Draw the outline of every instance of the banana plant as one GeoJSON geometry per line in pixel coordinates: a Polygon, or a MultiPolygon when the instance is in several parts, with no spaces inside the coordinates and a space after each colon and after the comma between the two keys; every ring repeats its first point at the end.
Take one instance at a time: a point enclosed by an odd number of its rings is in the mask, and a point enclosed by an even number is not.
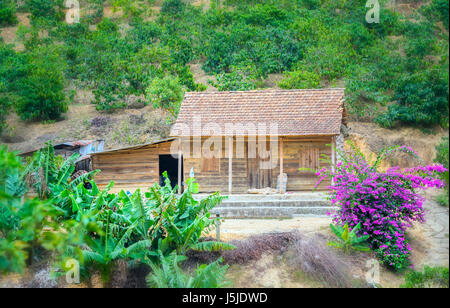
{"type": "Polygon", "coordinates": [[[152,247],[160,250],[165,253],[169,253],[174,250],[179,254],[183,255],[189,250],[209,251],[230,250],[235,248],[233,245],[221,242],[212,241],[202,242],[198,241],[205,230],[208,231],[215,225],[217,218],[210,218],[210,210],[222,202],[223,197],[216,193],[209,196],[199,201],[192,196],[198,192],[198,183],[196,183],[194,178],[188,178],[186,182],[186,188],[182,195],[178,198],[176,192],[178,187],[172,188],[170,181],[164,172],[165,183],[162,187],[159,184],[155,184],[146,195],[149,209],[154,219],[148,233],[153,245],[152,247]]]}
{"type": "Polygon", "coordinates": [[[336,225],[330,224],[330,228],[337,237],[339,241],[332,241],[328,242],[329,246],[335,247],[343,249],[348,254],[350,250],[361,251],[370,251],[370,249],[366,243],[365,243],[369,237],[369,235],[359,236],[358,237],[357,232],[360,228],[360,223],[356,226],[350,231],[348,223],[346,223],[343,227],[336,225]]]}
{"type": "Polygon", "coordinates": [[[110,208],[106,210],[107,220],[100,236],[94,237],[87,241],[89,248],[82,251],[82,253],[84,262],[91,265],[99,269],[101,274],[102,279],[106,284],[109,280],[113,264],[114,266],[114,261],[121,259],[144,260],[149,249],[151,242],[148,240],[142,240],[131,243],[130,238],[137,224],[137,222],[129,227],[122,235],[118,237],[111,225],[113,212],[110,208]]]}
{"type": "Polygon", "coordinates": [[[166,256],[163,255],[161,251],[158,251],[159,261],[160,262],[156,263],[149,261],[148,262],[153,271],[147,276],[147,283],[149,287],[164,288],[212,288],[229,287],[231,284],[226,279],[225,275],[228,269],[228,265],[221,266],[222,259],[221,258],[209,264],[202,264],[190,275],[185,273],[178,264],[186,259],[186,257],[178,255],[174,252],[166,256]]]}

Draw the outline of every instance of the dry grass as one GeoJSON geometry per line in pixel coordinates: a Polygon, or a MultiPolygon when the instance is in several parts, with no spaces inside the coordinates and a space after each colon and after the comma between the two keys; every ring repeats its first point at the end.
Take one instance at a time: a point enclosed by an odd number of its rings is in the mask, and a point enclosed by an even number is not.
{"type": "Polygon", "coordinates": [[[311,237],[300,236],[299,233],[296,240],[293,244],[286,255],[287,263],[295,269],[300,271],[316,281],[318,281],[328,287],[336,287],[347,288],[352,286],[350,275],[350,266],[336,255],[331,249],[327,247],[324,238],[317,236],[311,237]]]}

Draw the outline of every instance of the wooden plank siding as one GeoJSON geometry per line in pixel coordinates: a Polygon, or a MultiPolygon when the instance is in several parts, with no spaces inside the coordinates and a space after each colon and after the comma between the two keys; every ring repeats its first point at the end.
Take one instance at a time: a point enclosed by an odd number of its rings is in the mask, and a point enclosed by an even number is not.
{"type": "Polygon", "coordinates": [[[98,169],[102,171],[94,178],[99,187],[103,188],[112,181],[116,182],[112,190],[114,192],[120,191],[121,189],[133,191],[138,188],[144,188],[145,190],[156,182],[159,182],[159,155],[170,154],[170,148],[173,141],[166,142],[147,146],[137,149],[126,149],[113,152],[108,152],[92,155],[92,164],[93,170],[98,169]]]}
{"type": "MultiPolygon", "coordinates": [[[[102,170],[96,177],[96,182],[100,187],[104,187],[111,181],[116,182],[113,191],[118,191],[122,189],[133,191],[137,188],[142,188],[146,189],[159,181],[159,155],[170,154],[171,143],[179,141],[168,141],[163,143],[141,147],[137,149],[126,149],[110,152],[98,153],[92,156],[92,168],[102,170]]],[[[313,172],[307,171],[299,171],[299,167],[311,167],[318,169],[329,166],[323,162],[319,160],[319,156],[324,155],[331,157],[332,151],[329,145],[332,141],[331,136],[323,137],[283,137],[283,172],[287,173],[287,191],[311,191],[319,178],[313,172]]],[[[193,137],[183,140],[182,144],[183,160],[183,179],[189,178],[191,167],[194,171],[195,177],[199,184],[200,192],[207,193],[218,191],[224,194],[228,194],[229,172],[228,137],[222,137],[221,155],[217,159],[216,170],[212,170],[212,166],[202,167],[202,157],[193,157],[193,137]],[[187,151],[190,147],[189,156],[187,151]]],[[[248,189],[255,186],[250,179],[249,171],[254,159],[248,159],[248,141],[246,136],[244,140],[244,157],[236,157],[236,137],[233,141],[232,176],[232,194],[247,193],[248,189]]],[[[280,169],[279,146],[271,152],[271,160],[276,159],[276,167],[267,171],[261,171],[259,176],[270,179],[271,188],[276,188],[280,169]],[[266,172],[270,173],[268,178],[266,172]]],[[[331,182],[325,181],[317,189],[324,190],[331,182]]],[[[202,146],[208,137],[201,137],[202,146]]],[[[267,183],[264,179],[259,183],[267,183]]]]}
{"type": "MultiPolygon", "coordinates": [[[[318,170],[324,167],[329,167],[329,164],[318,159],[323,155],[326,155],[331,158],[331,137],[302,138],[288,137],[283,137],[283,172],[287,174],[287,191],[309,191],[313,189],[319,178],[313,172],[307,171],[299,171],[300,167],[308,168],[313,167],[318,170]]],[[[274,176],[272,178],[272,187],[276,187],[277,182],[277,178],[279,174],[279,164],[273,171],[274,176]]],[[[320,190],[324,190],[332,183],[328,180],[322,182],[317,189],[320,190]]],[[[277,153],[273,153],[274,157],[277,157],[277,153]]]]}

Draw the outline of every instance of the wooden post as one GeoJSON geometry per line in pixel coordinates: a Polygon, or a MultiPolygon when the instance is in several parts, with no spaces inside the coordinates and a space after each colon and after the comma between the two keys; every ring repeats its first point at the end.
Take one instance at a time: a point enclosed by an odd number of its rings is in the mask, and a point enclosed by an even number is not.
{"type": "Polygon", "coordinates": [[[229,144],[228,148],[229,154],[229,164],[228,168],[229,178],[228,188],[229,194],[230,196],[232,193],[232,167],[233,149],[233,138],[231,135],[229,138],[229,144]]]}
{"type": "Polygon", "coordinates": [[[283,182],[283,140],[281,136],[279,137],[280,141],[280,180],[279,182],[280,194],[282,194],[283,190],[282,186],[283,182]]]}
{"type": "Polygon", "coordinates": [[[220,215],[218,214],[216,214],[216,218],[218,218],[218,220],[216,220],[216,240],[219,241],[220,241],[220,219],[219,221],[220,215]]]}
{"type": "Polygon", "coordinates": [[[182,142],[180,137],[179,141],[178,158],[178,193],[181,194],[182,192],[182,180],[181,182],[182,174],[182,142]]]}
{"type": "MultiPolygon", "coordinates": [[[[336,144],[336,137],[334,136],[332,136],[332,140],[331,147],[332,145],[331,153],[332,169],[333,174],[335,170],[336,158],[336,148],[335,150],[336,144]]],[[[332,178],[332,180],[331,184],[334,185],[334,178],[332,178]]]]}

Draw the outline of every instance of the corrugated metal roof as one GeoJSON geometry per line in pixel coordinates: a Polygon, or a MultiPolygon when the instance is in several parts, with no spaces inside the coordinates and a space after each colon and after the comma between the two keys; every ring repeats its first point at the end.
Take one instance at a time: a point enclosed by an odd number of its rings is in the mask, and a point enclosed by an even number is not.
{"type": "Polygon", "coordinates": [[[142,144],[134,146],[117,148],[100,152],[92,153],[90,154],[91,156],[100,155],[113,152],[117,152],[123,150],[128,150],[139,149],[147,146],[154,145],[161,143],[172,141],[176,139],[175,137],[169,137],[171,138],[167,138],[159,140],[144,144],[142,144]]]}
{"type": "MultiPolygon", "coordinates": [[[[65,146],[77,148],[85,146],[93,143],[98,141],[99,142],[104,141],[102,140],[79,140],[75,141],[71,141],[60,143],[54,145],[52,146],[56,149],[63,147],[61,146],[65,146]]],[[[26,155],[38,151],[45,147],[44,146],[39,148],[23,152],[18,155],[26,155]]]]}

